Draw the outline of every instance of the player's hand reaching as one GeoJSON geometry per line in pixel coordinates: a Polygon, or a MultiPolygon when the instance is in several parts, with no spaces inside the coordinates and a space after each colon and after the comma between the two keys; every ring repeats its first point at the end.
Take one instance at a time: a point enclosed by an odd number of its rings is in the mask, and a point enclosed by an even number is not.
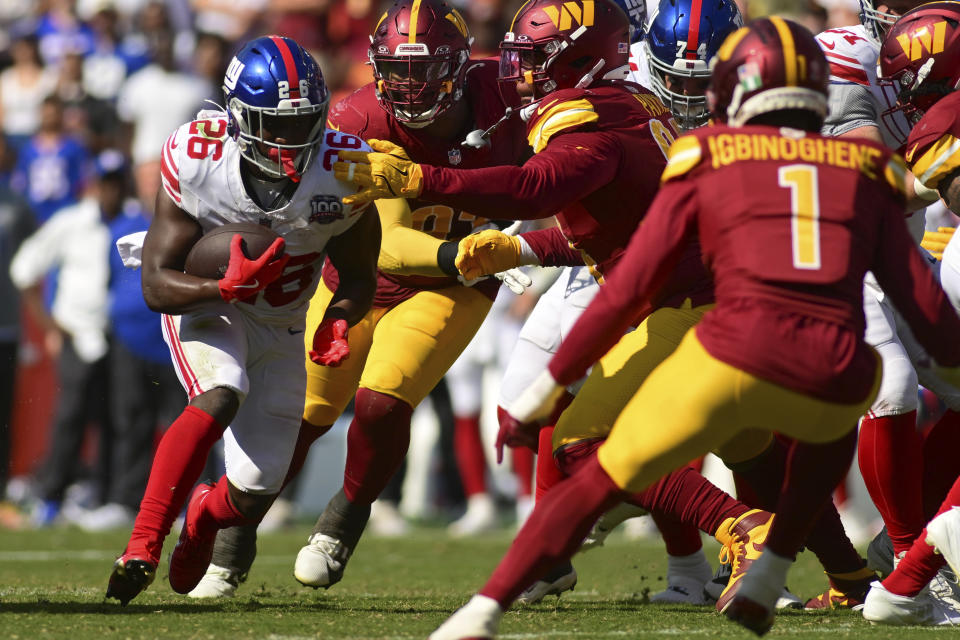
{"type": "Polygon", "coordinates": [[[942,260],[943,252],[956,230],[954,227],[938,227],[936,231],[926,231],[921,242],[921,247],[928,251],[934,257],[938,260],[942,260]]]}
{"type": "Polygon", "coordinates": [[[348,333],[348,324],[346,320],[328,318],[321,322],[313,336],[313,346],[309,354],[311,361],[318,365],[334,367],[338,366],[349,357],[350,351],[347,339],[348,333]]]}
{"type": "Polygon", "coordinates": [[[243,251],[243,237],[236,233],[231,240],[229,261],[225,275],[218,282],[221,298],[226,301],[232,303],[252,296],[266,287],[279,277],[290,258],[285,252],[285,242],[283,238],[278,238],[256,259],[247,258],[243,251]]]}
{"type": "Polygon", "coordinates": [[[464,278],[471,279],[502,272],[522,265],[522,246],[519,237],[509,235],[495,229],[488,229],[464,237],[459,242],[455,265],[464,278]]]}
{"type": "Polygon", "coordinates": [[[343,204],[354,205],[367,203],[380,198],[413,198],[419,195],[422,189],[423,177],[420,165],[413,162],[403,148],[389,141],[374,139],[367,140],[373,151],[338,151],[338,160],[333,166],[335,177],[339,180],[351,183],[362,188],[358,193],[343,198],[343,204]]]}
{"type": "Polygon", "coordinates": [[[500,426],[496,440],[497,464],[501,464],[503,460],[504,449],[505,445],[514,448],[524,446],[536,453],[538,449],[539,430],[540,426],[536,423],[522,423],[518,421],[506,411],[498,408],[500,426]]]}

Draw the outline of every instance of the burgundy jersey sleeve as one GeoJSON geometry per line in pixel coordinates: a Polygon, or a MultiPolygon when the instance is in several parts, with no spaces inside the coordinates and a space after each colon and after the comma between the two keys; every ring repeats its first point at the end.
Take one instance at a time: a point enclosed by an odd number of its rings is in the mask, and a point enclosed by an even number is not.
{"type": "Polygon", "coordinates": [[[544,218],[555,214],[566,204],[577,201],[611,181],[616,174],[621,152],[615,136],[602,132],[570,133],[557,137],[544,149],[520,167],[503,166],[468,170],[451,169],[427,165],[422,165],[424,181],[420,199],[466,209],[486,217],[526,220],[544,218]]]}
{"type": "Polygon", "coordinates": [[[328,128],[352,134],[364,139],[366,138],[371,122],[371,114],[379,115],[380,106],[375,97],[371,85],[365,85],[336,103],[329,111],[327,121],[328,128]]]}
{"type": "Polygon", "coordinates": [[[918,180],[928,188],[937,188],[943,180],[956,172],[960,167],[960,92],[953,92],[936,103],[924,115],[920,121],[913,129],[906,146],[905,159],[918,180]]]}
{"type": "Polygon", "coordinates": [[[613,347],[630,326],[635,325],[652,310],[651,300],[668,279],[674,267],[684,252],[689,234],[696,228],[697,212],[696,188],[687,181],[672,181],[660,190],[640,228],[633,236],[624,255],[587,309],[580,317],[547,367],[560,385],[568,385],[581,378],[592,364],[613,347]]]}
{"type": "Polygon", "coordinates": [[[537,256],[542,267],[582,266],[584,262],[582,253],[571,247],[569,242],[558,227],[556,227],[519,234],[525,240],[537,256]]]}
{"type": "Polygon", "coordinates": [[[960,366],[960,341],[956,340],[960,332],[960,320],[923,257],[912,240],[900,210],[893,208],[883,217],[875,260],[871,268],[884,292],[891,297],[898,311],[904,316],[918,341],[939,364],[946,366],[960,366]]]}

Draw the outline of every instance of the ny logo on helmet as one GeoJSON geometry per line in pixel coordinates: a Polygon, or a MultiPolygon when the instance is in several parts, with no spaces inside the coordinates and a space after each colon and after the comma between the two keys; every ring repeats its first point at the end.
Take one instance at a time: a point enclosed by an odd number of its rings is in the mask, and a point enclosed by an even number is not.
{"type": "Polygon", "coordinates": [[[578,26],[589,27],[594,25],[594,0],[583,0],[582,4],[577,2],[565,2],[561,5],[552,5],[543,7],[544,12],[548,15],[555,27],[562,31],[570,29],[575,21],[578,26]]]}
{"type": "Polygon", "coordinates": [[[931,35],[929,27],[925,26],[915,31],[911,34],[899,34],[896,39],[912,62],[918,60],[924,56],[924,49],[932,55],[942,53],[945,48],[945,37],[947,24],[944,20],[933,25],[933,31],[931,35]]]}
{"type": "Polygon", "coordinates": [[[241,62],[238,58],[234,57],[231,62],[225,74],[224,84],[231,92],[235,89],[240,75],[245,68],[245,64],[241,62]]]}

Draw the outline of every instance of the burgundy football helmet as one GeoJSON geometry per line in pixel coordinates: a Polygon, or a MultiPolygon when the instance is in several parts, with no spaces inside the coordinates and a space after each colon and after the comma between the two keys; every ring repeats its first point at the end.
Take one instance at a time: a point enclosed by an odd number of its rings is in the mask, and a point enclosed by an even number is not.
{"type": "Polygon", "coordinates": [[[500,80],[510,82],[524,81],[533,87],[535,99],[558,89],[589,86],[595,79],[626,79],[629,73],[630,21],[619,5],[612,0],[530,0],[519,9],[501,45],[500,80]]]}
{"type": "Polygon", "coordinates": [[[464,86],[465,64],[469,58],[473,39],[461,14],[445,0],[397,0],[381,18],[371,38],[369,57],[373,70],[376,94],[381,106],[403,124],[413,127],[426,126],[461,98],[464,86]]]}
{"type": "Polygon", "coordinates": [[[960,87],[960,2],[941,1],[925,4],[904,14],[889,31],[883,42],[878,61],[878,74],[882,81],[892,82],[898,94],[898,108],[914,123],[918,121],[926,110],[941,98],[960,87]]]}
{"type": "Polygon", "coordinates": [[[829,70],[825,56],[811,33],[805,28],[791,21],[773,16],[753,21],[727,38],[712,61],[711,84],[707,91],[708,104],[715,121],[740,127],[755,116],[774,111],[798,109],[814,112],[822,119],[827,115],[827,90],[829,70]]]}

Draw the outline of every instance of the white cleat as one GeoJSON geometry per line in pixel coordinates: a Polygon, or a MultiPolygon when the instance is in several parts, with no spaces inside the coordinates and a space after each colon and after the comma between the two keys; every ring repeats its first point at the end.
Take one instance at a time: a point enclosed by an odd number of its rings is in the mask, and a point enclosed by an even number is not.
{"type": "Polygon", "coordinates": [[[573,590],[577,582],[577,575],[575,570],[570,566],[569,571],[556,576],[547,576],[543,579],[539,580],[522,592],[516,600],[517,603],[528,605],[535,604],[539,602],[548,595],[556,595],[558,598],[564,591],[573,590]]]}
{"type": "Polygon", "coordinates": [[[319,533],[314,533],[308,539],[308,545],[302,547],[297,556],[294,569],[294,576],[301,584],[315,588],[328,588],[341,580],[347,561],[351,554],[351,550],[340,541],[329,536],[319,533]]]}
{"type": "Polygon", "coordinates": [[[672,604],[706,605],[708,603],[704,595],[704,582],[693,577],[685,576],[668,576],[668,585],[665,590],[653,595],[650,599],[651,603],[672,604]]]}
{"type": "Polygon", "coordinates": [[[192,598],[230,598],[234,597],[239,584],[245,580],[246,576],[237,571],[221,567],[211,563],[208,567],[206,572],[196,587],[186,595],[192,598]]]}
{"type": "Polygon", "coordinates": [[[466,513],[448,526],[448,533],[454,537],[468,537],[488,532],[498,528],[499,522],[495,503],[489,494],[481,493],[468,497],[466,513]]]}
{"type": "Polygon", "coordinates": [[[485,640],[494,638],[504,613],[497,602],[491,598],[480,595],[474,595],[468,603],[454,613],[430,635],[428,640],[485,640]]]}
{"type": "Polygon", "coordinates": [[[960,577],[960,507],[952,507],[952,508],[932,519],[927,526],[926,542],[934,547],[935,551],[942,555],[956,576],[960,577]]]}
{"type": "Polygon", "coordinates": [[[874,623],[901,626],[915,625],[926,626],[951,626],[960,625],[960,614],[946,606],[940,601],[931,597],[926,588],[916,596],[911,597],[894,594],[885,589],[881,583],[873,582],[866,598],[862,611],[865,619],[874,623]]]}
{"type": "Polygon", "coordinates": [[[649,514],[646,510],[628,503],[620,503],[601,516],[588,534],[581,546],[580,551],[586,551],[603,545],[606,539],[615,528],[626,520],[649,514]]]}
{"type": "Polygon", "coordinates": [[[793,609],[804,609],[804,603],[801,599],[786,588],[784,588],[777,600],[775,606],[776,610],[793,609]]]}
{"type": "Polygon", "coordinates": [[[367,527],[371,534],[375,536],[392,538],[401,537],[409,533],[410,526],[400,513],[395,504],[384,500],[376,500],[372,505],[367,527]]]}

